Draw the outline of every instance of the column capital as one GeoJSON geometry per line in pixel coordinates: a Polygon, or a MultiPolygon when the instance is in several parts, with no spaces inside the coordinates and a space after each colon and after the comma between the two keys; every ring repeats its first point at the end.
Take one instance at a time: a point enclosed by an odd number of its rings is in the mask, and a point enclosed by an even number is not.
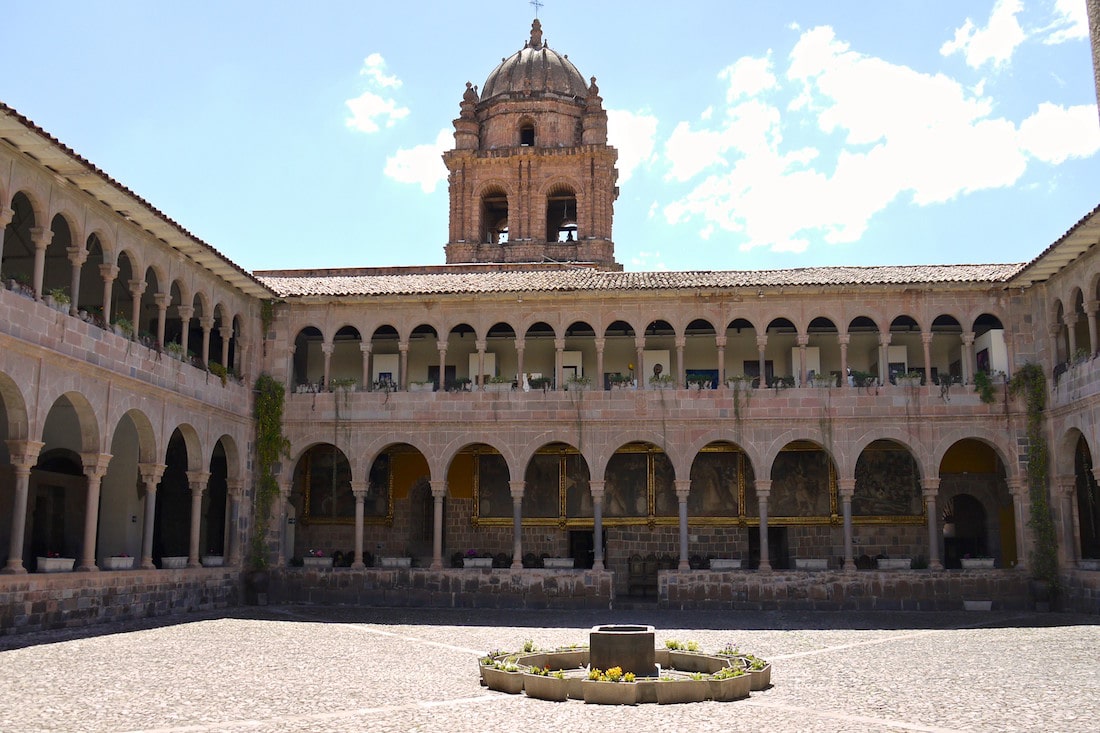
{"type": "Polygon", "coordinates": [[[1078,321],[1078,314],[1075,312],[1068,312],[1063,315],[1063,320],[1066,325],[1071,327],[1075,325],[1078,321]]]}
{"type": "Polygon", "coordinates": [[[975,339],[975,334],[971,331],[960,333],[960,339],[965,345],[969,346],[973,343],[975,339]]]}
{"type": "Polygon", "coordinates": [[[682,335],[676,335],[674,339],[674,344],[675,348],[680,349],[685,348],[686,344],[686,337],[682,335]]]}
{"type": "Polygon", "coordinates": [[[194,314],[194,307],[190,305],[177,305],[177,312],[181,320],[185,321],[189,321],[194,314]]]}
{"type": "Polygon", "coordinates": [[[565,338],[554,338],[554,346],[556,351],[561,351],[565,349],[566,343],[565,338]]]}
{"type": "Polygon", "coordinates": [[[1053,337],[1057,337],[1060,333],[1063,327],[1061,323],[1056,321],[1048,324],[1048,334],[1053,337]]]}
{"type": "Polygon", "coordinates": [[[728,342],[727,338],[724,334],[715,336],[715,343],[717,348],[725,348],[728,342]]]}
{"type": "MultiPolygon", "coordinates": [[[[448,342],[445,340],[437,340],[436,346],[438,352],[446,352],[448,349],[448,342]]],[[[361,345],[361,350],[363,349],[363,345],[361,345]]],[[[369,350],[369,348],[365,350],[369,350]]]]}
{"type": "Polygon", "coordinates": [[[933,340],[934,336],[933,332],[929,331],[921,331],[921,340],[923,344],[930,344],[933,340]]]}
{"type": "Polygon", "coordinates": [[[102,453],[82,453],[81,457],[85,475],[90,478],[100,479],[105,473],[112,457],[112,454],[102,453]]]}
{"type": "Polygon", "coordinates": [[[87,260],[88,254],[87,250],[79,246],[72,246],[65,249],[70,263],[75,266],[82,265],[87,260]]]}
{"type": "Polygon", "coordinates": [[[594,346],[598,351],[602,351],[605,348],[606,340],[604,337],[597,337],[593,339],[594,346]]]}
{"type": "Polygon", "coordinates": [[[244,481],[241,479],[227,479],[227,495],[232,499],[239,499],[243,496],[244,490],[244,481]]]}
{"type": "Polygon", "coordinates": [[[147,288],[147,283],[143,280],[133,279],[128,281],[127,282],[127,286],[131,295],[139,296],[143,294],[147,288]]]}
{"type": "Polygon", "coordinates": [[[117,277],[119,273],[119,267],[112,263],[104,263],[99,265],[98,271],[105,282],[113,282],[117,277]]]}
{"type": "Polygon", "coordinates": [[[886,332],[880,332],[878,338],[880,346],[887,346],[891,343],[892,339],[892,334],[888,331],[886,332]]]}
{"type": "Polygon", "coordinates": [[[12,220],[14,216],[14,210],[5,206],[7,205],[0,204],[0,229],[7,226],[12,220]]]}
{"type": "Polygon", "coordinates": [[[766,348],[768,341],[768,336],[764,333],[756,337],[756,344],[758,349],[762,350],[766,348]]]}
{"type": "Polygon", "coordinates": [[[322,353],[330,357],[334,350],[334,343],[331,341],[323,341],[321,345],[321,349],[322,353]]]}
{"type": "Polygon", "coordinates": [[[1060,475],[1056,477],[1052,487],[1052,494],[1065,497],[1072,496],[1076,486],[1076,477],[1073,475],[1060,475]]]}
{"type": "Polygon", "coordinates": [[[33,227],[28,230],[36,249],[46,249],[53,239],[54,234],[52,230],[45,227],[33,227]]]}
{"type": "Polygon", "coordinates": [[[754,482],[757,497],[765,499],[769,498],[772,485],[772,480],[757,479],[754,482]]]}
{"type": "Polygon", "coordinates": [[[635,336],[634,343],[636,350],[644,350],[645,348],[646,340],[644,335],[640,336],[635,336]]]}
{"type": "Polygon", "coordinates": [[[371,341],[365,341],[360,343],[360,352],[367,354],[371,354],[373,345],[371,341]]]}
{"type": "Polygon", "coordinates": [[[922,492],[926,497],[930,495],[934,497],[938,494],[941,479],[938,477],[926,477],[921,479],[922,492]]]}
{"type": "Polygon", "coordinates": [[[1015,496],[1019,496],[1026,497],[1028,489],[1026,475],[1017,474],[1006,478],[1006,483],[1010,493],[1015,496]]]}
{"type": "Polygon", "coordinates": [[[796,338],[796,342],[799,347],[807,347],[809,340],[809,335],[805,333],[798,333],[796,338]]]}
{"type": "Polygon", "coordinates": [[[17,471],[22,470],[29,471],[35,464],[42,449],[45,445],[44,442],[25,440],[12,439],[5,441],[8,449],[10,460],[17,471]]]}
{"type": "Polygon", "coordinates": [[[675,493],[679,501],[686,501],[689,495],[691,484],[690,478],[688,479],[674,479],[675,493]]]}
{"type": "Polygon", "coordinates": [[[364,501],[369,489],[369,483],[365,480],[353,480],[351,483],[351,491],[357,503],[363,502],[364,501]]]}
{"type": "Polygon", "coordinates": [[[188,480],[189,487],[193,493],[197,492],[201,494],[205,489],[210,477],[210,473],[203,471],[187,471],[186,476],[188,480]]]}
{"type": "Polygon", "coordinates": [[[146,486],[155,490],[156,485],[160,482],[166,469],[166,465],[157,463],[138,463],[139,474],[143,482],[146,486]]]}
{"type": "Polygon", "coordinates": [[[154,301],[159,311],[166,311],[171,301],[171,296],[167,293],[157,293],[152,296],[154,301]]]}
{"type": "Polygon", "coordinates": [[[590,480],[589,484],[590,488],[590,492],[594,499],[594,500],[598,497],[602,499],[605,489],[605,481],[601,480],[590,480]]]}
{"type": "Polygon", "coordinates": [[[841,333],[837,335],[837,340],[840,345],[845,346],[850,344],[851,335],[848,333],[841,333]]]}
{"type": "Polygon", "coordinates": [[[851,499],[854,493],[856,482],[855,478],[837,478],[838,494],[843,498],[851,499]]]}
{"type": "Polygon", "coordinates": [[[526,483],[524,480],[510,480],[509,483],[510,493],[514,501],[523,499],[526,483]]]}
{"type": "Polygon", "coordinates": [[[447,486],[446,480],[440,479],[434,479],[429,481],[433,498],[442,498],[446,496],[447,486]]]}
{"type": "Polygon", "coordinates": [[[200,328],[204,331],[209,331],[213,329],[214,323],[214,318],[211,316],[207,316],[205,315],[199,319],[200,328]]]}

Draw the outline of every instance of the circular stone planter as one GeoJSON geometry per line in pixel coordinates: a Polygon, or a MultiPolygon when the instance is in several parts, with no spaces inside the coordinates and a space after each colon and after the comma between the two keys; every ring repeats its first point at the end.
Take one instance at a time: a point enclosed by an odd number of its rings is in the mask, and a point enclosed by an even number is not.
{"type": "Polygon", "coordinates": [[[593,680],[584,680],[581,684],[584,702],[588,704],[613,705],[632,705],[636,704],[637,687],[635,683],[621,682],[608,682],[593,680]]]}
{"type": "Polygon", "coordinates": [[[523,674],[523,690],[529,697],[556,702],[565,702],[568,698],[570,680],[566,678],[560,678],[550,675],[523,674]]]}

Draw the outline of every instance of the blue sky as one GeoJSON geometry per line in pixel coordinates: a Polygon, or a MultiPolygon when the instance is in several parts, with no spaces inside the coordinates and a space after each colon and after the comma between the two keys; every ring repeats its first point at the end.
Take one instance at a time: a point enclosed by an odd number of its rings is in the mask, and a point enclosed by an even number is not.
{"type": "MultiPolygon", "coordinates": [[[[1030,260],[1100,202],[1100,132],[1083,0],[847,0],[843,2],[685,2],[546,0],[539,12],[547,43],[598,81],[619,157],[620,185],[614,228],[617,258],[628,270],[779,269],[799,266],[1013,262],[1030,260]]],[[[0,98],[248,270],[443,263],[448,197],[440,153],[453,145],[453,121],[467,80],[479,85],[500,60],[523,47],[534,11],[524,0],[382,2],[54,2],[7,4],[0,98]]]]}

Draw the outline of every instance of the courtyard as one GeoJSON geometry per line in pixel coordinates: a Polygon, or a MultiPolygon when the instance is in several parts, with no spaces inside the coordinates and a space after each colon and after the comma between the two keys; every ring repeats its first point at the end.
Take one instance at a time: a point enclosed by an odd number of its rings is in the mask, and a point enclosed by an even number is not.
{"type": "Polygon", "coordinates": [[[1095,616],[998,612],[919,613],[683,612],[643,610],[551,612],[399,610],[344,607],[283,606],[252,608],[0,638],[0,731],[128,731],[148,733],[197,733],[205,731],[443,731],[454,733],[498,730],[639,731],[1093,731],[1100,719],[1100,627],[1095,616]],[[542,648],[586,642],[589,627],[605,623],[654,624],[658,646],[668,639],[695,641],[708,652],[730,643],[773,662],[773,687],[738,702],[673,706],[599,707],[578,702],[550,703],[492,692],[479,686],[476,660],[486,650],[520,649],[527,640],[542,648]]]}

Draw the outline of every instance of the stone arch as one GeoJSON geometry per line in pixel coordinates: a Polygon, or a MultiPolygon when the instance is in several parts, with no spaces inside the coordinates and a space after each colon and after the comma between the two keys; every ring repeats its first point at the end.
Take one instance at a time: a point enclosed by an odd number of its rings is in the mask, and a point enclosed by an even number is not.
{"type": "MultiPolygon", "coordinates": [[[[26,401],[18,384],[7,374],[0,372],[0,414],[3,433],[0,437],[0,443],[7,440],[29,440],[29,419],[26,401]]],[[[5,457],[7,453],[6,445],[0,445],[0,451],[5,457]]]]}
{"type": "MultiPolygon", "coordinates": [[[[1012,497],[1009,493],[1006,480],[1011,470],[997,444],[972,432],[947,445],[940,458],[936,473],[939,479],[937,528],[943,540],[943,563],[946,568],[960,568],[962,558],[967,555],[983,556],[989,554],[1000,558],[1002,566],[1009,567],[1015,563],[1017,551],[1012,497]],[[980,525],[959,527],[956,521],[960,495],[971,497],[961,500],[964,511],[971,505],[970,498],[982,507],[980,525]]],[[[976,516],[978,512],[968,512],[968,516],[976,516]]]]}
{"type": "Polygon", "coordinates": [[[33,289],[35,246],[31,231],[42,226],[43,216],[40,206],[31,192],[18,189],[13,195],[10,204],[12,211],[12,219],[3,230],[3,250],[0,254],[0,266],[8,278],[14,280],[27,290],[33,289]]]}
{"type": "Polygon", "coordinates": [[[57,427],[67,434],[75,430],[78,436],[74,443],[64,442],[65,446],[81,454],[99,453],[102,445],[102,433],[97,415],[103,412],[101,404],[94,406],[84,395],[76,391],[67,391],[53,396],[44,390],[39,405],[39,410],[47,409],[41,416],[37,423],[43,426],[42,439],[48,446],[51,442],[47,425],[55,410],[59,408],[64,411],[64,415],[57,427]]]}
{"type": "Polygon", "coordinates": [[[502,182],[492,181],[483,186],[477,194],[478,208],[478,218],[477,229],[479,237],[478,241],[490,244],[505,244],[509,242],[510,232],[510,201],[514,198],[502,182]]]}
{"type": "Polygon", "coordinates": [[[544,187],[543,198],[545,202],[544,213],[546,242],[576,242],[586,234],[578,229],[579,222],[583,220],[579,209],[581,200],[578,195],[579,187],[572,182],[561,180],[554,180],[544,187]]]}
{"type": "Polygon", "coordinates": [[[688,497],[688,515],[694,517],[735,519],[744,511],[740,498],[740,487],[743,482],[746,488],[754,484],[755,476],[750,458],[738,444],[730,440],[712,440],[701,446],[692,458],[689,469],[681,473],[677,468],[677,475],[688,476],[691,482],[688,497]]]}

